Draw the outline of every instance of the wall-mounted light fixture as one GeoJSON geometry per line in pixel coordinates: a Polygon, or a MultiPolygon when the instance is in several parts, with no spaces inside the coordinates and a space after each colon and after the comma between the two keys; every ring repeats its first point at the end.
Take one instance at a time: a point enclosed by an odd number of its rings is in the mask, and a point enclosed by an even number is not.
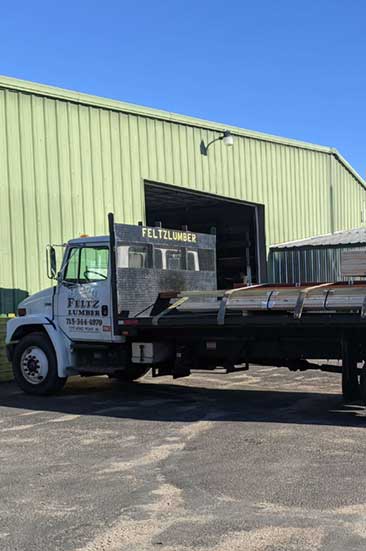
{"type": "Polygon", "coordinates": [[[218,141],[223,141],[224,145],[230,147],[234,144],[234,140],[233,136],[230,131],[226,130],[225,130],[222,135],[214,139],[206,145],[205,144],[203,140],[202,140],[200,144],[200,148],[201,154],[207,156],[208,152],[208,148],[214,143],[218,141]]]}

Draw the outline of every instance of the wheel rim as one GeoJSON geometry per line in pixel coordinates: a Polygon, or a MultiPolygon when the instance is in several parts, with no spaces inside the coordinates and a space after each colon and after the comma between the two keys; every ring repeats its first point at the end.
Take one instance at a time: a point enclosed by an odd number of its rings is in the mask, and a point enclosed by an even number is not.
{"type": "Polygon", "coordinates": [[[35,385],[40,384],[44,381],[47,376],[48,372],[48,360],[46,355],[42,349],[38,347],[32,346],[26,349],[23,353],[21,357],[20,366],[21,372],[25,380],[31,384],[35,385]]]}

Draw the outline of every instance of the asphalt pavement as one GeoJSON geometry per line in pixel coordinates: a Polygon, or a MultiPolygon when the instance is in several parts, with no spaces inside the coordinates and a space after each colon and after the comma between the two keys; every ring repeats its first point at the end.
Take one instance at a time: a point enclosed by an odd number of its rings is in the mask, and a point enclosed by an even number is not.
{"type": "Polygon", "coordinates": [[[345,407],[339,393],[340,375],[313,372],[291,373],[284,369],[256,367],[249,371],[229,374],[195,372],[190,378],[174,381],[167,377],[152,379],[149,374],[139,382],[126,386],[103,377],[71,379],[59,396],[38,398],[23,395],[13,383],[0,384],[0,550],[5,551],[188,551],[317,551],[364,551],[366,547],[366,411],[359,403],[345,407]]]}

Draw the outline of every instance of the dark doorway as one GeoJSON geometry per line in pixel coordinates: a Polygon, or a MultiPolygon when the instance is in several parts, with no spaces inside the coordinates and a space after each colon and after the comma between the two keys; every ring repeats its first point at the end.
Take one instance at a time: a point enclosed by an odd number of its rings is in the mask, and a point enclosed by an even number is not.
{"type": "Polygon", "coordinates": [[[179,229],[186,225],[189,230],[204,233],[216,232],[217,240],[217,264],[218,288],[231,288],[236,285],[240,284],[261,282],[266,280],[266,267],[264,221],[264,206],[229,199],[218,196],[183,189],[172,186],[149,182],[145,182],[145,194],[146,224],[153,227],[156,222],[161,222],[165,228],[179,229]]]}

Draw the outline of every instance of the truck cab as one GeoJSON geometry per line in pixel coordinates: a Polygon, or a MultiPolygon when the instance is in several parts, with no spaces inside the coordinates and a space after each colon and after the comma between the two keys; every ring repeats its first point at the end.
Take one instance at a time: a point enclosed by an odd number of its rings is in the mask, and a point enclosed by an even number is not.
{"type": "Polygon", "coordinates": [[[82,238],[70,240],[67,245],[61,269],[58,276],[57,284],[52,294],[53,315],[52,319],[57,321],[57,325],[64,335],[73,341],[87,341],[112,342],[111,300],[110,277],[111,270],[110,261],[110,242],[107,236],[93,238],[82,238]]]}
{"type": "MultiPolygon", "coordinates": [[[[8,357],[12,361],[15,380],[24,391],[34,394],[47,394],[60,390],[70,375],[87,375],[104,374],[128,381],[141,377],[150,368],[143,361],[141,365],[132,362],[131,344],[126,342],[120,326],[129,318],[150,314],[160,293],[193,289],[199,287],[200,264],[207,256],[207,250],[200,247],[200,235],[187,231],[175,232],[158,227],[150,228],[140,225],[114,224],[113,215],[110,215],[110,234],[106,236],[89,237],[85,236],[68,241],[65,246],[61,266],[56,273],[56,248],[48,246],[49,277],[53,279],[54,285],[25,299],[19,304],[16,317],[8,321],[6,341],[8,357]]],[[[202,274],[209,273],[206,277],[206,288],[214,288],[216,284],[216,275],[214,263],[215,236],[201,236],[209,238],[212,254],[210,270],[202,270],[202,274]]]]}

